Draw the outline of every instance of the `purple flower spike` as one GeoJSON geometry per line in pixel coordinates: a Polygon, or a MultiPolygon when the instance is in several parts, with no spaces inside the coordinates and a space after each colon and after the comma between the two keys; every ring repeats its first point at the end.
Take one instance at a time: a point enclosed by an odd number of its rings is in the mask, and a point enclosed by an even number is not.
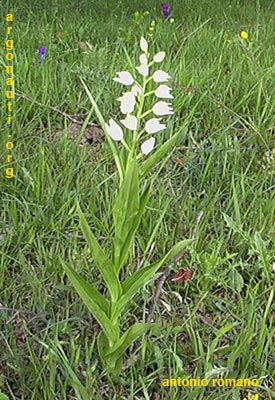
{"type": "Polygon", "coordinates": [[[169,3],[162,3],[162,8],[163,14],[165,19],[169,19],[171,15],[170,7],[171,7],[169,3]]]}
{"type": "Polygon", "coordinates": [[[47,53],[47,49],[44,47],[40,47],[39,50],[39,52],[41,56],[41,60],[45,60],[47,53]]]}

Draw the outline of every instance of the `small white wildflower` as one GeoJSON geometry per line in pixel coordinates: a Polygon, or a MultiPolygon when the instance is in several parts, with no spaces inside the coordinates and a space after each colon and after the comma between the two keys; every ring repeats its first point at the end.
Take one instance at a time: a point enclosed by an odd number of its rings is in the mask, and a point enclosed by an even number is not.
{"type": "Polygon", "coordinates": [[[153,118],[149,120],[145,123],[145,128],[144,128],[146,132],[151,134],[156,133],[160,131],[165,129],[166,127],[166,125],[159,122],[161,120],[158,118],[153,118]]]}
{"type": "Polygon", "coordinates": [[[138,96],[142,91],[140,87],[136,84],[132,86],[131,92],[136,96],[138,96]]]}
{"type": "Polygon", "coordinates": [[[135,95],[132,91],[130,92],[125,92],[121,98],[120,96],[117,100],[121,102],[120,109],[123,114],[125,114],[133,112],[136,102],[135,95]]]}
{"type": "Polygon", "coordinates": [[[158,70],[154,72],[153,76],[153,80],[157,83],[161,82],[165,82],[172,77],[164,71],[160,70],[158,70]]]}
{"type": "Polygon", "coordinates": [[[165,57],[165,53],[166,52],[162,51],[158,53],[153,57],[155,58],[153,58],[156,63],[159,63],[163,61],[165,57]]]}
{"type": "Polygon", "coordinates": [[[145,53],[147,53],[148,49],[148,43],[144,37],[141,37],[140,42],[140,46],[141,50],[145,53]]]}
{"type": "Polygon", "coordinates": [[[132,85],[134,83],[134,79],[131,73],[127,71],[120,71],[122,72],[117,72],[118,77],[113,78],[113,80],[122,84],[127,85],[132,85]]]}
{"type": "Polygon", "coordinates": [[[123,138],[124,134],[122,128],[112,119],[109,120],[109,126],[106,122],[106,128],[108,133],[111,137],[112,139],[116,141],[120,141],[123,138]]]}
{"type": "Polygon", "coordinates": [[[148,76],[149,74],[149,66],[146,64],[141,64],[140,66],[136,67],[136,68],[140,74],[144,76],[148,76]]]}
{"type": "Polygon", "coordinates": [[[163,101],[160,101],[154,105],[153,108],[153,112],[154,114],[159,116],[168,115],[172,115],[174,112],[172,108],[171,106],[170,108],[171,103],[167,103],[163,101]]]}
{"type": "Polygon", "coordinates": [[[141,54],[139,58],[140,59],[140,63],[143,64],[148,64],[148,60],[146,55],[145,54],[141,54]]]}
{"type": "Polygon", "coordinates": [[[160,85],[155,91],[155,95],[159,98],[173,98],[173,97],[170,93],[171,88],[166,85],[160,85]]]}
{"type": "Polygon", "coordinates": [[[147,140],[141,145],[141,150],[143,154],[147,155],[148,154],[154,149],[155,141],[156,139],[155,138],[151,138],[147,140]]]}
{"type": "Polygon", "coordinates": [[[126,128],[133,131],[137,130],[138,120],[135,116],[131,115],[127,115],[127,117],[123,120],[120,121],[126,128]]]}

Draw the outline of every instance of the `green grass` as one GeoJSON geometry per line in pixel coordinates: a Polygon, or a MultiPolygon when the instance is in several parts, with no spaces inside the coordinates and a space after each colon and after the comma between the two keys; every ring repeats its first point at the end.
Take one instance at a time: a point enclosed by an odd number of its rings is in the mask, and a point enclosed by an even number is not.
{"type": "MultiPolygon", "coordinates": [[[[209,399],[239,400],[253,393],[270,400],[275,397],[275,346],[274,274],[272,267],[275,257],[273,241],[275,213],[274,184],[275,169],[274,144],[275,87],[274,83],[275,1],[230,1],[171,2],[175,23],[161,23],[160,3],[155,1],[138,2],[84,1],[78,3],[58,1],[13,3],[4,7],[15,15],[13,35],[16,57],[15,90],[47,105],[54,106],[69,114],[88,113],[92,108],[79,78],[83,78],[96,99],[105,119],[119,115],[117,97],[121,96],[120,88],[112,79],[117,71],[129,68],[124,49],[138,62],[140,35],[145,35],[153,18],[158,20],[151,43],[154,51],[164,50],[167,54],[163,67],[172,77],[175,114],[169,123],[168,136],[188,121],[188,130],[155,185],[150,205],[137,236],[134,265],[128,265],[132,272],[145,250],[151,249],[151,259],[157,259],[177,241],[192,236],[198,215],[202,210],[204,215],[198,226],[195,245],[189,248],[178,266],[165,266],[171,270],[153,318],[164,326],[159,336],[148,334],[127,352],[123,374],[118,382],[106,374],[99,362],[95,342],[99,328],[71,286],[60,263],[60,256],[104,292],[90,254],[81,236],[75,205],[78,201],[96,235],[104,237],[104,244],[110,247],[112,236],[110,215],[115,181],[115,166],[106,143],[96,155],[91,145],[82,147],[65,137],[55,142],[51,137],[70,122],[47,107],[42,108],[21,98],[16,98],[13,116],[15,179],[5,179],[5,161],[2,156],[0,228],[5,232],[0,243],[0,307],[0,389],[12,399],[37,400],[82,399],[73,389],[72,372],[82,384],[89,399],[209,399]],[[164,388],[160,385],[163,377],[186,378],[257,378],[261,382],[259,388],[223,387],[164,388]],[[178,268],[196,268],[194,280],[181,284],[170,281],[178,268]],[[134,25],[133,12],[149,10],[152,14],[134,25]],[[42,63],[36,50],[42,45],[48,48],[48,58],[42,63]],[[79,41],[88,41],[91,47],[81,51],[79,41]],[[241,30],[250,33],[247,41],[239,39],[241,30]],[[166,207],[165,217],[159,222],[166,207]]],[[[146,320],[158,285],[155,279],[134,299],[123,317],[125,325],[146,320]]],[[[6,121],[5,101],[3,97],[1,121],[6,121]]],[[[6,136],[1,134],[1,149],[5,146],[6,136]]],[[[0,33],[5,38],[4,23],[0,33]]]]}

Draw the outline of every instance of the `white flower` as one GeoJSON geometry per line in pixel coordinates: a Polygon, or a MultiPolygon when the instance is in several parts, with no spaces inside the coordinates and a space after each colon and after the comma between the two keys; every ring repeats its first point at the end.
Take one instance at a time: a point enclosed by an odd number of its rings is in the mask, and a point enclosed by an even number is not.
{"type": "Polygon", "coordinates": [[[158,118],[153,118],[149,120],[145,123],[145,130],[146,132],[151,134],[156,133],[166,128],[166,125],[164,124],[160,124],[160,119],[158,118]]]}
{"type": "Polygon", "coordinates": [[[139,95],[142,91],[140,87],[136,84],[134,86],[133,84],[131,91],[135,96],[139,95]]]}
{"type": "Polygon", "coordinates": [[[149,68],[147,64],[141,64],[140,66],[136,67],[136,68],[140,74],[144,76],[148,76],[149,74],[149,68]]]}
{"type": "Polygon", "coordinates": [[[169,78],[170,80],[171,76],[165,72],[161,70],[158,70],[154,72],[153,76],[153,80],[157,83],[162,82],[166,82],[169,78]]]}
{"type": "Polygon", "coordinates": [[[109,120],[109,124],[110,125],[106,124],[106,128],[108,133],[111,137],[112,139],[116,141],[120,141],[123,138],[124,134],[122,128],[112,119],[109,120]]]}
{"type": "Polygon", "coordinates": [[[141,54],[143,55],[140,55],[139,60],[140,58],[140,63],[143,64],[148,64],[148,60],[146,55],[145,54],[141,54]]]}
{"type": "Polygon", "coordinates": [[[127,85],[132,85],[134,83],[134,79],[131,73],[127,71],[120,71],[122,72],[117,72],[118,77],[113,78],[113,80],[122,84],[127,85]]]}
{"type": "Polygon", "coordinates": [[[141,50],[145,53],[147,53],[148,49],[148,43],[145,38],[141,37],[140,42],[140,46],[141,50]]]}
{"type": "Polygon", "coordinates": [[[165,52],[162,51],[158,53],[153,57],[155,58],[153,58],[156,63],[158,63],[162,62],[165,57],[165,52]]]}
{"type": "Polygon", "coordinates": [[[171,88],[166,85],[160,85],[155,91],[155,95],[159,98],[173,98],[173,97],[170,93],[171,88]]]}
{"type": "Polygon", "coordinates": [[[133,112],[135,105],[136,102],[135,95],[132,91],[130,92],[125,92],[121,98],[120,96],[117,100],[121,102],[120,109],[123,114],[125,114],[133,112]]]}
{"type": "Polygon", "coordinates": [[[162,116],[165,115],[170,115],[174,113],[174,112],[171,106],[170,108],[171,103],[167,103],[163,101],[160,101],[156,103],[153,108],[153,113],[156,115],[162,116]]]}
{"type": "Polygon", "coordinates": [[[126,119],[120,121],[126,128],[133,131],[137,130],[138,120],[135,116],[131,115],[127,115],[126,119]]]}
{"type": "Polygon", "coordinates": [[[147,140],[141,145],[141,149],[142,153],[146,155],[150,153],[153,149],[155,144],[155,140],[157,140],[155,138],[151,138],[147,140]]]}

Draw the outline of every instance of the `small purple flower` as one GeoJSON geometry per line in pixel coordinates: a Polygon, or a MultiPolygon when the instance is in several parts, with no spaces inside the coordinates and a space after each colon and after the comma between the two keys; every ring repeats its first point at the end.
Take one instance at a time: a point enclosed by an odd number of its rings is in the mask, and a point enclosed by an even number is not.
{"type": "Polygon", "coordinates": [[[45,60],[47,53],[47,49],[44,47],[40,47],[39,50],[39,52],[41,56],[41,60],[45,60]]]}
{"type": "Polygon", "coordinates": [[[165,19],[169,19],[171,15],[170,7],[171,7],[169,3],[165,2],[167,3],[162,3],[162,8],[163,14],[165,19]]]}

